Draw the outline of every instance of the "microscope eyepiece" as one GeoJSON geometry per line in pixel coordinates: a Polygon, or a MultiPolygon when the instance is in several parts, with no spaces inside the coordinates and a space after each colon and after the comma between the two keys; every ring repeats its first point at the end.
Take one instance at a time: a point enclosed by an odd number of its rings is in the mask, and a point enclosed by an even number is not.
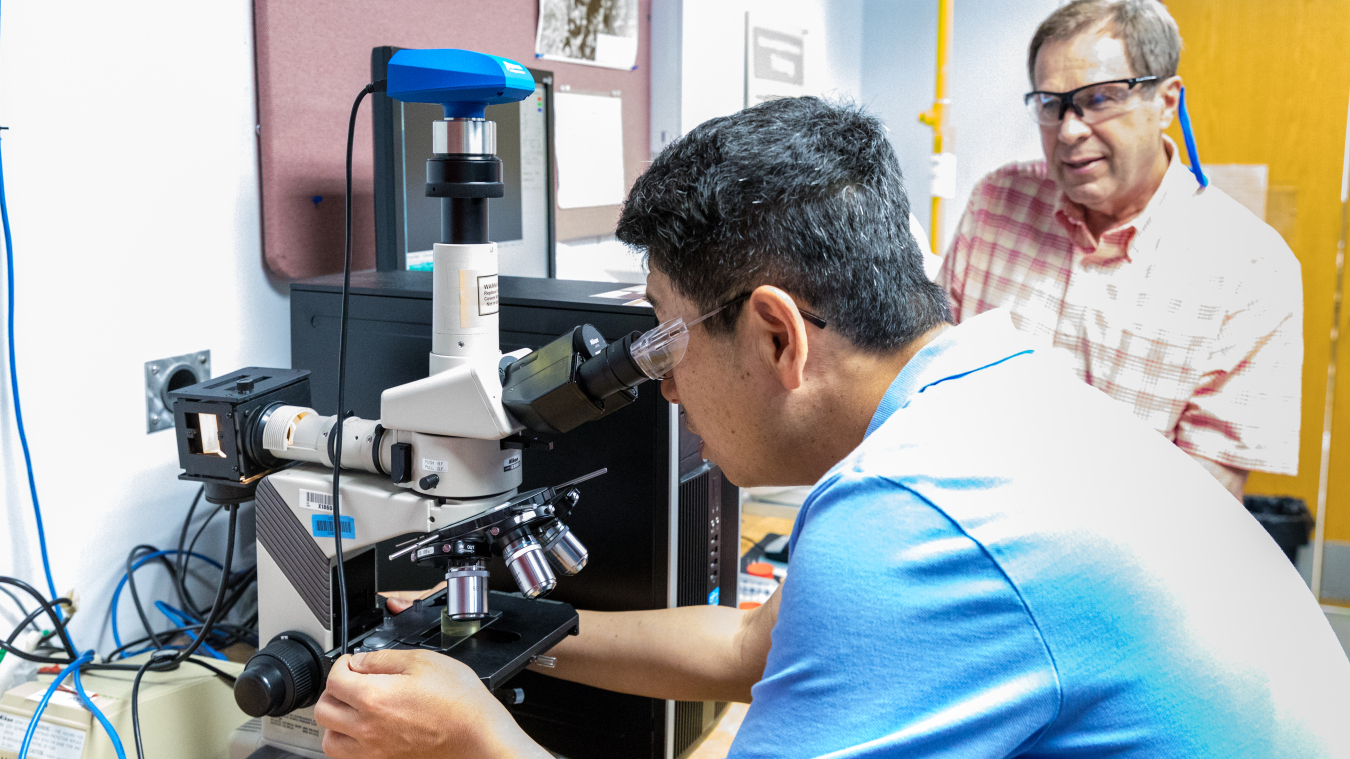
{"type": "Polygon", "coordinates": [[[632,355],[631,347],[635,338],[640,336],[635,332],[603,347],[602,351],[582,363],[577,371],[579,382],[587,396],[594,400],[599,401],[625,389],[631,388],[649,379],[632,355]]]}

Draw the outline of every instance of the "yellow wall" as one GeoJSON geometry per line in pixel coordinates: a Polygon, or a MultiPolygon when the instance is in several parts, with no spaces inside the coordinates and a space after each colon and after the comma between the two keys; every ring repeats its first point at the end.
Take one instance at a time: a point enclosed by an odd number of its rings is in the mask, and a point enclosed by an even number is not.
{"type": "MultiPolygon", "coordinates": [[[[1327,367],[1329,363],[1336,255],[1341,229],[1340,187],[1350,81],[1350,0],[1166,0],[1185,42],[1180,71],[1187,86],[1187,99],[1202,163],[1268,164],[1270,185],[1294,187],[1297,216],[1287,240],[1303,266],[1305,351],[1301,443],[1299,474],[1292,477],[1253,473],[1247,492],[1298,496],[1316,508],[1327,367]]],[[[1327,514],[1327,538],[1350,541],[1350,366],[1350,346],[1342,345],[1333,432],[1332,465],[1327,514]]],[[[1180,131],[1173,125],[1172,136],[1181,144],[1180,131]]]]}

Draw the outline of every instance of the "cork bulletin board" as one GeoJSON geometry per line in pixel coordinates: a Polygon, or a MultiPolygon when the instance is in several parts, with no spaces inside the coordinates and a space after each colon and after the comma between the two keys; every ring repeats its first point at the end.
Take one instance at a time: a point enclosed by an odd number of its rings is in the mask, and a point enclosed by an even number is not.
{"type": "MultiPolygon", "coordinates": [[[[370,78],[371,48],[386,45],[411,48],[463,48],[507,57],[533,68],[539,0],[254,0],[254,10],[264,257],[267,268],[279,277],[294,279],[341,271],[343,251],[344,160],[347,125],[352,102],[370,78]]],[[[554,73],[555,90],[621,91],[625,182],[629,187],[650,161],[650,0],[640,0],[637,70],[626,71],[552,61],[540,63],[554,73]]],[[[372,113],[368,97],[357,120],[353,158],[353,265],[355,270],[375,268],[372,113]]],[[[555,209],[558,240],[610,234],[618,217],[619,206],[555,209]]]]}

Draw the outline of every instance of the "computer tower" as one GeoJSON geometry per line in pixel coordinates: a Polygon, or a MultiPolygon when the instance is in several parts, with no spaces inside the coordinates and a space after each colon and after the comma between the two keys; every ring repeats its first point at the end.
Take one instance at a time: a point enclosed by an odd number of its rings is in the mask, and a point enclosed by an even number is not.
{"type": "MultiPolygon", "coordinates": [[[[590,551],[589,564],[578,576],[561,578],[551,597],[584,609],[615,611],[711,604],[735,607],[740,516],[738,492],[715,465],[698,455],[698,438],[685,429],[679,407],[665,402],[656,383],[641,385],[637,402],[607,417],[554,438],[551,451],[537,446],[523,452],[524,489],[556,484],[606,466],[608,473],[581,486],[582,500],[568,523],[590,551]]],[[[522,727],[545,747],[570,758],[673,759],[703,733],[722,710],[723,704],[665,701],[613,693],[525,671],[511,683],[525,690],[525,702],[511,709],[522,727]]],[[[384,389],[427,376],[431,339],[431,273],[411,271],[370,271],[353,273],[349,310],[347,410],[367,419],[379,418],[379,396],[384,389]]],[[[500,277],[500,339],[502,352],[541,346],[579,324],[591,323],[610,341],[657,325],[652,309],[597,295],[624,287],[610,283],[500,277]]],[[[341,275],[327,275],[291,284],[292,368],[310,370],[313,407],[326,414],[336,411],[337,363],[341,275]]],[[[442,579],[436,571],[385,559],[396,539],[377,549],[377,583],[380,590],[426,588],[442,579]]],[[[516,590],[499,565],[493,578],[494,589],[516,590]]]]}

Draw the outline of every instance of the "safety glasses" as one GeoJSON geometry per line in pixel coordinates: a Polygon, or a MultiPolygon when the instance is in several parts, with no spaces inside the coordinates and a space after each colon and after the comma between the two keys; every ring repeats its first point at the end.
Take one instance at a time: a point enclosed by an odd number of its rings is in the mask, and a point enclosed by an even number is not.
{"type": "MultiPolygon", "coordinates": [[[[664,322],[640,336],[630,347],[631,356],[645,375],[652,379],[669,380],[674,368],[684,356],[688,342],[690,329],[726,309],[739,304],[749,298],[753,291],[749,291],[731,299],[710,311],[687,323],[680,317],[664,322]]],[[[828,322],[823,318],[799,307],[798,310],[804,320],[820,329],[826,328],[828,322]]]]}

